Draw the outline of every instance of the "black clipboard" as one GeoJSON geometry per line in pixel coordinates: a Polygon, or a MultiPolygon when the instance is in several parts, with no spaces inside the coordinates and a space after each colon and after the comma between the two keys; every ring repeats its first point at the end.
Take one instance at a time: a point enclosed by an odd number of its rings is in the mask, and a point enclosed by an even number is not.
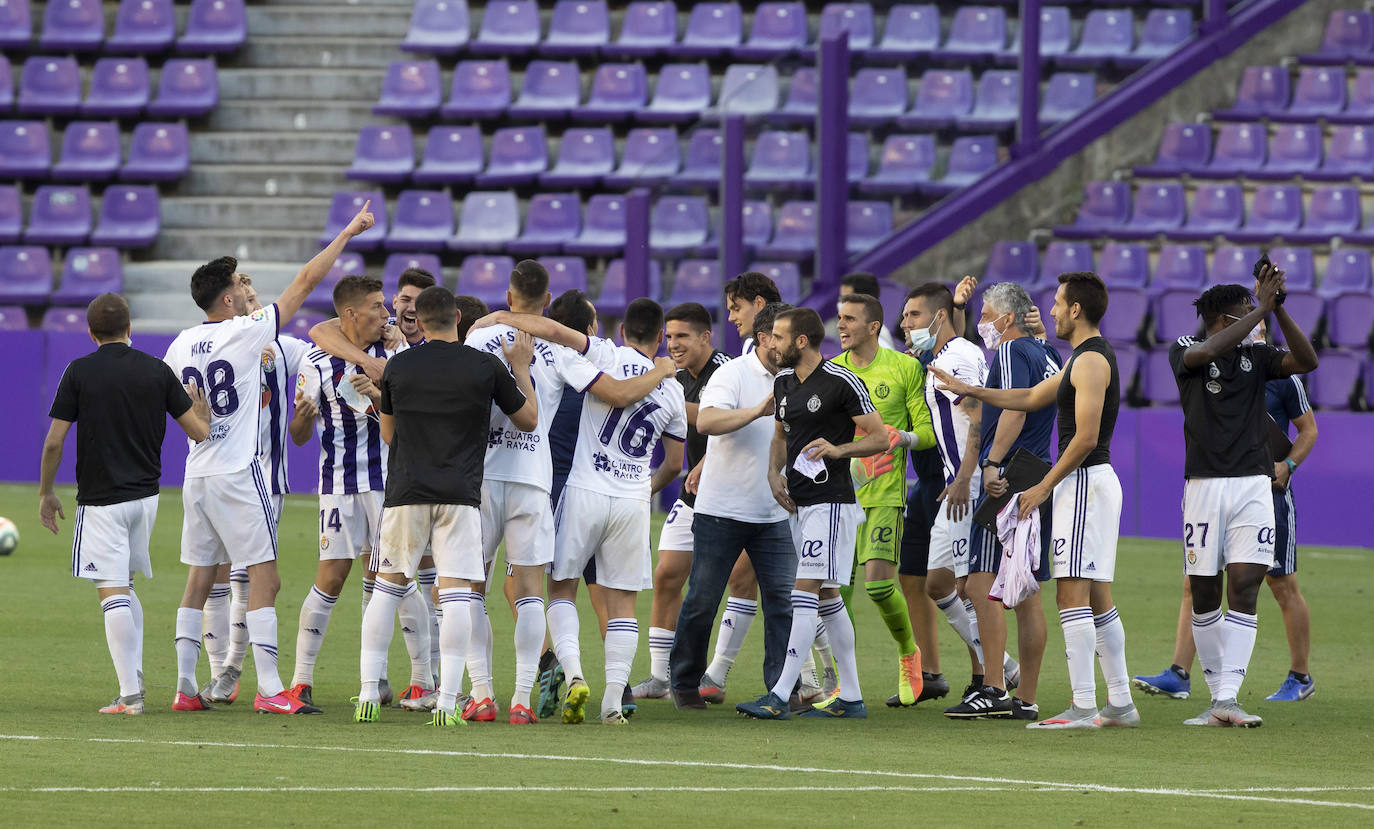
{"type": "Polygon", "coordinates": [[[1288,457],[1292,449],[1292,443],[1285,431],[1279,427],[1276,421],[1270,416],[1266,415],[1268,422],[1268,441],[1273,461],[1277,463],[1288,457]]]}
{"type": "MultiPolygon", "coordinates": [[[[973,520],[996,535],[998,514],[1013,497],[1042,481],[1051,469],[1051,465],[1022,447],[1018,449],[1004,466],[1003,475],[1009,486],[1007,493],[999,497],[987,497],[974,513],[973,520]]],[[[1049,498],[1040,506],[1042,522],[1049,520],[1049,511],[1053,499],[1049,498]]]]}

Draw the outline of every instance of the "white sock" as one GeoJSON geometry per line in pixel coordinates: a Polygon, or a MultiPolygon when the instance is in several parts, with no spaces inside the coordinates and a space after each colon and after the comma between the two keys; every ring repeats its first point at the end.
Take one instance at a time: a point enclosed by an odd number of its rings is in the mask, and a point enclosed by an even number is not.
{"type": "Polygon", "coordinates": [[[178,607],[175,631],[175,644],[178,674],[177,691],[192,697],[198,693],[196,670],[201,648],[201,637],[203,610],[195,608],[178,607]]]}
{"type": "Polygon", "coordinates": [[[724,682],[742,645],[757,612],[758,602],[746,599],[728,598],[726,605],[726,610],[721,621],[713,658],[706,672],[711,678],[719,682],[724,682]]]}
{"type": "Polygon", "coordinates": [[[471,616],[467,606],[470,602],[471,592],[461,588],[439,588],[439,604],[447,611],[443,613],[440,631],[441,667],[438,707],[451,715],[456,713],[456,700],[460,691],[465,660],[470,647],[471,616]]]}
{"type": "Polygon", "coordinates": [[[212,679],[222,674],[229,646],[230,630],[230,588],[228,583],[221,584],[216,583],[212,587],[204,606],[203,626],[202,637],[204,650],[209,660],[212,679]]]}
{"type": "Polygon", "coordinates": [[[338,597],[327,595],[313,584],[302,606],[299,619],[295,658],[295,664],[292,686],[303,684],[313,686],[313,672],[329,623],[331,614],[338,597]]]}
{"type": "Polygon", "coordinates": [[[538,595],[517,599],[515,607],[516,614],[514,635],[515,653],[515,691],[510,704],[512,708],[517,705],[529,706],[531,693],[535,683],[546,629],[544,599],[538,595]]]}
{"type": "Polygon", "coordinates": [[[556,655],[569,681],[576,679],[585,680],[580,660],[579,625],[578,611],[573,601],[566,599],[556,599],[549,603],[546,612],[549,632],[556,655]]]}
{"type": "Polygon", "coordinates": [[[1096,709],[1095,677],[1093,659],[1096,636],[1091,608],[1086,606],[1060,610],[1059,614],[1065,643],[1069,677],[1073,696],[1073,705],[1078,708],[1096,709]]]}
{"type": "Polygon", "coordinates": [[[788,701],[799,677],[802,663],[814,641],[818,611],[818,595],[794,588],[791,595],[793,617],[785,661],[778,679],[770,691],[784,701],[788,701]]]}
{"type": "MultiPolygon", "coordinates": [[[[140,675],[143,659],[144,615],[138,596],[134,589],[131,578],[128,597],[130,604],[131,616],[135,628],[137,647],[135,653],[135,659],[139,667],[140,675]]],[[[144,690],[140,685],[140,691],[144,690]]]]}
{"type": "Polygon", "coordinates": [[[818,613],[828,632],[832,644],[836,662],[841,700],[848,702],[857,702],[862,700],[857,669],[854,628],[846,610],[843,598],[835,597],[824,601],[819,605],[818,613]]]}
{"type": "Polygon", "coordinates": [[[667,682],[670,656],[675,634],[674,630],[650,626],[648,641],[650,657],[650,676],[654,679],[667,682]]]}
{"type": "Polygon", "coordinates": [[[1217,693],[1217,699],[1231,700],[1237,697],[1250,661],[1257,635],[1257,614],[1245,614],[1232,610],[1228,610],[1221,626],[1224,645],[1220,678],[1217,693]]]}
{"type": "Polygon", "coordinates": [[[379,681],[385,677],[387,653],[394,630],[394,619],[405,592],[405,587],[378,578],[372,590],[365,589],[364,611],[362,615],[360,664],[361,686],[359,697],[361,702],[380,702],[379,681]]]}
{"type": "Polygon", "coordinates": [[[247,611],[246,617],[253,654],[258,691],[263,697],[272,697],[284,691],[278,672],[277,629],[277,620],[274,606],[247,611]]]}
{"type": "MultiPolygon", "coordinates": [[[[816,652],[820,657],[822,667],[834,671],[836,670],[836,661],[830,637],[823,620],[818,618],[815,641],[813,646],[816,652]]],[[[812,670],[814,671],[814,662],[812,662],[812,670]]]]}
{"type": "Polygon", "coordinates": [[[1219,685],[1221,677],[1224,651],[1224,636],[1222,622],[1223,612],[1219,609],[1201,614],[1194,612],[1192,618],[1193,636],[1199,662],[1203,669],[1203,675],[1213,701],[1218,699],[1219,685]]]}
{"type": "Polygon", "coordinates": [[[415,582],[411,582],[399,608],[399,615],[403,637],[411,662],[411,675],[409,684],[429,688],[432,681],[430,630],[430,616],[428,608],[415,582]]]}
{"type": "Polygon", "coordinates": [[[490,659],[492,634],[483,594],[473,592],[469,602],[470,623],[471,627],[468,650],[466,657],[466,667],[471,685],[471,694],[476,701],[492,698],[494,694],[490,659]]]}
{"type": "Polygon", "coordinates": [[[230,606],[230,643],[225,659],[225,667],[241,670],[247,652],[249,639],[246,619],[249,583],[246,569],[233,569],[230,574],[231,601],[230,606]]]}
{"type": "Polygon", "coordinates": [[[1093,618],[1096,632],[1096,652],[1106,687],[1107,703],[1113,706],[1126,707],[1132,704],[1125,652],[1125,632],[1117,610],[1115,606],[1106,613],[1093,618]]]}
{"type": "Polygon", "coordinates": [[[439,639],[439,618],[433,589],[436,583],[437,574],[435,568],[428,568],[417,571],[416,579],[421,595],[427,606],[430,623],[430,660],[433,676],[430,681],[437,688],[437,672],[441,657],[439,639]]]}
{"type": "Polygon", "coordinates": [[[142,690],[139,684],[139,674],[142,665],[136,660],[141,647],[137,628],[130,605],[129,596],[117,593],[101,601],[108,647],[120,686],[120,695],[124,697],[138,695],[142,690]]]}
{"type": "Polygon", "coordinates": [[[979,663],[983,664],[984,657],[976,626],[976,618],[958,597],[957,592],[951,592],[948,596],[936,602],[939,609],[943,611],[952,627],[969,647],[973,648],[979,663]]]}
{"type": "Polygon", "coordinates": [[[800,675],[803,686],[821,687],[822,681],[816,670],[816,663],[813,657],[813,650],[809,648],[802,666],[800,675]]]}
{"type": "Polygon", "coordinates": [[[638,626],[635,617],[609,619],[604,643],[606,683],[603,696],[601,711],[603,718],[612,712],[619,712],[638,644],[638,626]]]}

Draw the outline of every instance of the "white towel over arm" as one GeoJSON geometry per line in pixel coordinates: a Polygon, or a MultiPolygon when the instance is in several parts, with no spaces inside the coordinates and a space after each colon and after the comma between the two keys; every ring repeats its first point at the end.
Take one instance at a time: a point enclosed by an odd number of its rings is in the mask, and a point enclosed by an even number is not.
{"type": "Polygon", "coordinates": [[[1027,598],[1036,594],[1041,589],[1033,574],[1040,557],[1040,511],[1035,509],[1025,521],[1018,518],[1018,498],[1013,497],[998,514],[997,533],[1003,552],[997,577],[989,593],[989,599],[1001,601],[1006,609],[1014,608],[1027,598]]]}

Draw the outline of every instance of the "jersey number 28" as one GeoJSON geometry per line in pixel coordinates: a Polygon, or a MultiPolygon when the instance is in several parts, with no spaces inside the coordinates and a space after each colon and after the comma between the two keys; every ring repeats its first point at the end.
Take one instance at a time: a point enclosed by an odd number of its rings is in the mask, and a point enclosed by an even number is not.
{"type": "Polygon", "coordinates": [[[224,360],[217,360],[209,363],[206,368],[209,379],[208,386],[206,380],[194,366],[188,366],[183,369],[181,380],[183,384],[193,383],[205,393],[213,414],[219,417],[226,417],[236,411],[239,405],[238,397],[234,387],[235,377],[232,364],[224,360]]]}

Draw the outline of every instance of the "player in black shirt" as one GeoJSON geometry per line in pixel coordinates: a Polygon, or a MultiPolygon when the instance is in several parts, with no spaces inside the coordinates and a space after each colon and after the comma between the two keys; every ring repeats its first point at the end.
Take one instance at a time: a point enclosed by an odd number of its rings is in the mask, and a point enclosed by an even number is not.
{"type": "Polygon", "coordinates": [[[41,524],[57,534],[57,518],[66,516],[53,488],[66,437],[73,423],[80,422],[77,434],[77,500],[72,561],[73,575],[95,582],[104,614],[107,642],[119,681],[120,695],[100,713],[141,714],[144,710],[144,695],[140,677],[143,634],[141,607],[132,588],[134,571],[152,576],[148,546],[156,516],[166,415],[170,414],[192,440],[203,441],[209,434],[210,409],[202,391],[192,385],[184,388],[164,361],[130,348],[130,319],[128,303],[118,294],[106,293],[93,300],[87,308],[88,330],[98,350],[71,362],[63,373],[50,410],[51,423],[42,451],[39,494],[41,524]]]}
{"type": "Polygon", "coordinates": [[[778,314],[772,332],[781,368],[773,383],[777,425],[773,440],[768,473],[770,486],[779,505],[798,515],[792,530],[799,557],[796,584],[792,593],[793,615],[786,659],[776,684],[757,701],[738,704],[737,711],[760,719],[788,719],[788,701],[815,637],[818,614],[825,623],[840,676],[840,694],[801,714],[805,717],[866,718],[857,674],[853,626],[838,588],[851,578],[857,530],[864,517],[856,499],[849,469],[849,459],[873,456],[888,451],[888,438],[863,382],[846,368],[822,358],[819,347],[824,335],[823,323],[815,310],[800,308],[778,314]],[[856,432],[865,436],[854,441],[856,432]]]}
{"type": "Polygon", "coordinates": [[[1282,307],[1284,276],[1265,259],[1257,266],[1256,307],[1248,289],[1239,285],[1214,285],[1194,302],[1207,334],[1202,340],[1182,336],[1170,349],[1169,358],[1178,383],[1184,415],[1185,471],[1183,544],[1185,565],[1192,593],[1194,641],[1212,699],[1208,711],[1184,722],[1191,725],[1257,727],[1262,718],[1244,712],[1236,701],[1252,652],[1257,631],[1257,594],[1268,570],[1275,564],[1275,516],[1271,492],[1274,467],[1268,441],[1266,381],[1316,369],[1318,359],[1309,339],[1282,307]],[[1259,340],[1259,324],[1272,311],[1292,352],[1273,348],[1259,340]],[[1226,573],[1227,613],[1221,613],[1223,569],[1226,573]]]}
{"type": "Polygon", "coordinates": [[[1056,335],[1074,347],[1063,371],[1028,389],[994,389],[969,386],[932,367],[946,389],[976,398],[1005,410],[1034,411],[1058,403],[1059,458],[1044,479],[1018,496],[1018,518],[1025,521],[1053,493],[1051,558],[1073,696],[1073,705],[1061,715],[1027,725],[1033,729],[1071,729],[1139,725],[1139,716],[1130,696],[1130,677],[1125,664],[1125,632],[1109,591],[1114,574],[1122,495],[1120,484],[1110,464],[1110,445],[1119,407],[1120,381],[1114,352],[1097,327],[1108,306],[1107,289],[1098,275],[1084,271],[1061,274],[1052,312],[1056,335]],[[1107,688],[1108,705],[1098,712],[1092,658],[1097,653],[1107,688]]]}

